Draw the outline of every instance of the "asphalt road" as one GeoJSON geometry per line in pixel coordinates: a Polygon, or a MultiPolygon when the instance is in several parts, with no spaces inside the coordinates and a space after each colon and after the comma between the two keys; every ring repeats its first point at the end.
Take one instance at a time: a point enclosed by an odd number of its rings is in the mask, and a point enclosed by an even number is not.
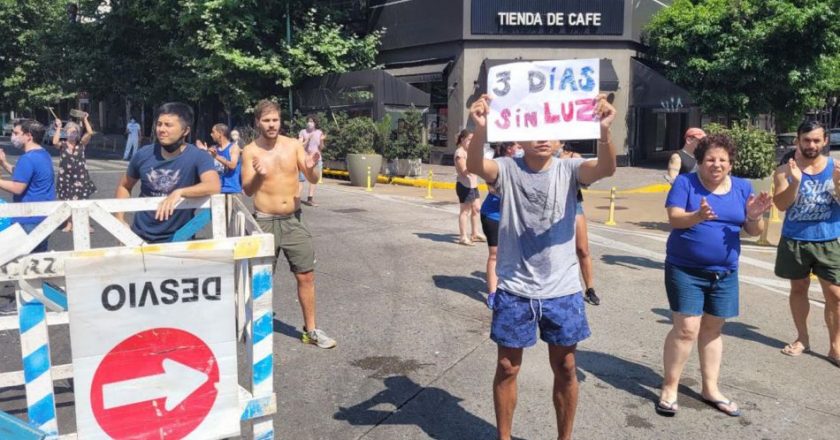
{"type": "MultiPolygon", "coordinates": [[[[297,340],[302,321],[292,278],[281,263],[275,282],[275,382],[278,398],[277,439],[493,439],[495,434],[491,386],[497,348],[489,339],[490,313],[484,305],[484,265],[487,248],[457,246],[456,206],[441,192],[430,202],[407,190],[378,187],[371,193],[329,180],[318,191],[319,208],[304,207],[304,218],[315,238],[317,257],[318,325],[339,341],[332,351],[303,345],[297,340]]],[[[594,336],[580,344],[577,359],[581,389],[574,438],[608,439],[690,438],[699,439],[836,439],[840,420],[840,370],[822,358],[828,348],[819,292],[814,290],[811,323],[813,354],[791,359],[778,352],[793,335],[784,282],[772,276],[773,248],[749,246],[744,248],[741,270],[741,316],[724,327],[725,352],[721,378],[723,392],[739,403],[745,415],[730,419],[700,401],[698,356],[692,355],[683,377],[679,413],[675,418],[661,418],[652,411],[661,380],[661,348],[670,324],[662,278],[665,232],[632,227],[612,228],[590,223],[591,245],[601,306],[587,308],[594,336]]],[[[513,433],[520,439],[547,439],[557,437],[551,399],[552,378],[545,345],[541,343],[527,351],[519,382],[519,398],[513,433]]],[[[93,159],[91,168],[100,197],[110,197],[124,162],[93,159]]],[[[0,338],[0,371],[20,369],[17,332],[5,332],[0,338]]],[[[72,382],[57,382],[61,429],[74,429],[72,382]]],[[[26,417],[22,388],[0,390],[0,409],[26,417]]],[[[56,364],[70,361],[66,326],[58,326],[53,334],[53,357],[56,364]]],[[[69,246],[70,234],[55,233],[52,241],[56,247],[69,246]]],[[[93,245],[109,245],[111,239],[97,231],[93,245]]]]}

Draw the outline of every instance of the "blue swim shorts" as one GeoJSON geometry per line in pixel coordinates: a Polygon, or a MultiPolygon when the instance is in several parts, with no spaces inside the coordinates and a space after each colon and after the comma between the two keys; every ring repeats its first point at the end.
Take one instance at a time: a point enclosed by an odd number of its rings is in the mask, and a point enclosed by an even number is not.
{"type": "Polygon", "coordinates": [[[730,318],[737,317],[739,313],[739,287],[737,270],[723,271],[712,271],[684,267],[666,263],[665,268],[665,285],[670,308],[674,312],[690,316],[700,316],[704,313],[721,318],[730,318]]]}
{"type": "Polygon", "coordinates": [[[568,347],[578,343],[591,335],[586,316],[583,297],[580,292],[570,295],[540,300],[521,297],[500,289],[496,293],[491,329],[491,339],[499,345],[511,348],[522,348],[532,346],[537,342],[536,335],[539,328],[540,339],[549,344],[568,347]]]}

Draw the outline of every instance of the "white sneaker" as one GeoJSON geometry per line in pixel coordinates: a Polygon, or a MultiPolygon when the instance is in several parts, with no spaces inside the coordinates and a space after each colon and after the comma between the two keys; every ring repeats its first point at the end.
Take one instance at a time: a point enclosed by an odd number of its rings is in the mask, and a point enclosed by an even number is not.
{"type": "Polygon", "coordinates": [[[307,344],[312,344],[317,346],[320,348],[329,349],[334,348],[337,344],[337,342],[320,329],[315,329],[308,332],[304,332],[301,336],[301,342],[307,344]]]}

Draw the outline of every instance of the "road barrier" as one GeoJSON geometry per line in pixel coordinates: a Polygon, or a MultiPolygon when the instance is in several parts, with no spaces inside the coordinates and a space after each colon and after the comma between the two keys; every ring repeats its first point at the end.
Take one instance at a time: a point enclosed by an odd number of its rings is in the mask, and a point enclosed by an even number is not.
{"type": "MultiPolygon", "coordinates": [[[[273,415],[277,410],[274,390],[273,321],[272,303],[274,236],[263,232],[240,199],[218,195],[200,199],[184,199],[175,209],[197,209],[197,214],[175,237],[183,240],[210,225],[211,238],[149,245],[111,214],[119,212],[155,211],[162,198],[110,199],[0,205],[0,217],[47,216],[28,236],[17,223],[0,234],[0,243],[13,243],[0,256],[0,282],[14,283],[18,314],[0,317],[0,330],[20,331],[23,371],[0,373],[0,390],[24,384],[29,425],[37,429],[31,438],[77,438],[77,433],[60,433],[56,417],[54,380],[74,379],[78,436],[85,439],[84,429],[137,437],[147,423],[128,417],[131,411],[147,412],[162,432],[190,429],[202,438],[221,438],[240,434],[241,422],[252,421],[253,439],[274,439],[273,415]],[[206,341],[206,356],[219,359],[218,368],[203,370],[176,356],[185,344],[176,343],[185,332],[169,328],[156,328],[150,333],[141,332],[112,348],[103,343],[89,345],[112,350],[103,356],[90,384],[86,375],[94,372],[83,364],[97,357],[79,358],[76,336],[92,330],[108,337],[123,325],[104,327],[98,320],[81,320],[85,310],[73,306],[84,298],[74,289],[85,283],[107,283],[101,297],[102,307],[139,316],[137,322],[125,320],[125,327],[142,326],[145,312],[155,317],[168,307],[216,307],[224,302],[222,313],[230,318],[231,327],[216,324],[201,314],[179,314],[177,323],[223,326],[230,336],[224,357],[214,350],[214,341],[206,341]],[[166,332],[173,334],[174,353],[158,364],[122,364],[121,375],[147,369],[147,376],[133,377],[117,382],[112,378],[97,388],[97,379],[120,347],[131,343],[164,344],[166,332]],[[49,328],[69,323],[74,363],[62,365],[51,365],[49,328]],[[73,223],[73,250],[30,253],[35,247],[70,218],[73,223]],[[223,365],[236,365],[236,344],[245,344],[249,368],[246,385],[237,384],[237,372],[219,375],[223,365]],[[123,244],[115,247],[91,248],[89,225],[91,218],[123,244]],[[188,267],[195,262],[230,268],[230,275],[201,280],[188,267]],[[133,280],[157,274],[167,278],[158,285],[156,280],[134,286],[133,280]],[[97,393],[84,394],[86,387],[101,391],[102,401],[95,400],[97,393]],[[220,403],[225,395],[232,404],[226,410],[220,403]],[[94,273],[80,273],[79,267],[89,267],[94,273]],[[225,285],[234,291],[233,299],[226,295],[225,285]],[[126,267],[122,261],[137,261],[136,266],[126,267]],[[223,424],[236,433],[215,429],[223,424]],[[85,419],[80,413],[96,416],[85,419]],[[184,417],[193,417],[191,426],[184,417]],[[157,263],[158,273],[150,268],[157,263]],[[173,289],[181,281],[181,290],[173,289]],[[194,382],[184,384],[184,377],[194,382]]],[[[27,431],[0,412],[0,433],[27,431]]],[[[99,295],[88,295],[99,305],[99,295]]],[[[196,351],[204,344],[191,344],[196,351]]]]}

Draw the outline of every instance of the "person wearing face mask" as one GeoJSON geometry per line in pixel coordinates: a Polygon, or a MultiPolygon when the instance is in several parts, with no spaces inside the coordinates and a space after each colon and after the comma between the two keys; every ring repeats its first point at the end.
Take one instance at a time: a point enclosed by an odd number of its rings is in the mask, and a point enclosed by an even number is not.
{"type": "Polygon", "coordinates": [[[233,141],[240,149],[243,148],[245,144],[241,137],[240,131],[236,129],[232,129],[230,135],[231,141],[233,141]]]}
{"type": "MultiPolygon", "coordinates": [[[[191,220],[194,214],[193,210],[175,210],[183,198],[200,198],[220,193],[221,186],[219,175],[215,169],[213,159],[209,154],[186,142],[186,138],[190,133],[194,115],[192,108],[184,103],[165,103],[158,109],[155,121],[156,143],[141,148],[131,159],[126,172],[122,177],[116,191],[115,198],[130,198],[133,187],[139,182],[141,183],[140,197],[165,197],[155,212],[143,211],[135,213],[132,229],[136,234],[148,243],[171,242],[175,232],[191,220]]],[[[118,220],[124,221],[124,213],[116,213],[118,220]]]]}
{"type": "MultiPolygon", "coordinates": [[[[65,127],[66,140],[61,140],[60,135],[62,127],[61,119],[54,120],[55,130],[52,141],[53,145],[57,146],[60,152],[60,158],[58,170],[57,189],[57,195],[60,200],[81,200],[88,199],[97,189],[90,176],[86,165],[85,148],[94,133],[89,121],[89,117],[86,112],[82,120],[85,128],[85,134],[81,135],[81,127],[77,124],[69,121],[65,127]]],[[[65,233],[72,230],[72,222],[68,221],[64,229],[65,233]]]]}
{"type": "MultiPolygon", "coordinates": [[[[319,128],[316,116],[308,116],[306,127],[299,132],[298,136],[298,140],[304,144],[305,150],[308,155],[312,155],[316,152],[322,152],[324,147],[324,142],[326,137],[322,130],[319,128]]],[[[317,183],[309,183],[308,199],[303,200],[303,192],[305,180],[303,173],[299,174],[300,192],[299,196],[303,204],[310,206],[318,206],[314,200],[315,190],[317,183]]],[[[323,164],[323,162],[319,160],[317,174],[320,175],[323,164]]]]}
{"type": "Polygon", "coordinates": [[[575,356],[577,343],[590,336],[575,249],[575,225],[576,193],[580,186],[591,184],[614,173],[616,168],[615,148],[610,139],[610,127],[616,116],[616,110],[607,100],[606,95],[599,95],[593,103],[601,134],[595,160],[572,159],[556,160],[549,140],[520,141],[525,155],[520,159],[509,158],[485,159],[483,153],[489,115],[489,96],[483,95],[471,105],[470,113],[477,129],[468,149],[467,168],[493,186],[501,201],[497,268],[498,282],[491,326],[490,337],[497,345],[496,371],[493,383],[493,397],[497,423],[497,439],[510,440],[517,397],[517,377],[521,367],[524,349],[537,343],[537,336],[548,344],[548,356],[554,377],[552,394],[557,424],[557,440],[571,440],[578,396],[575,356]]]}
{"type": "MultiPolygon", "coordinates": [[[[50,154],[35,141],[43,138],[45,131],[44,126],[38,122],[30,119],[25,119],[14,122],[11,142],[15,148],[22,149],[24,153],[13,166],[8,162],[2,150],[0,150],[0,164],[5,171],[11,174],[11,180],[0,179],[0,189],[13,193],[13,202],[38,202],[55,200],[55,180],[50,154]]],[[[10,222],[19,224],[29,234],[46,217],[22,217],[12,218],[10,222]]],[[[32,252],[46,252],[48,244],[47,238],[32,250],[32,252]]]]}
{"type": "Polygon", "coordinates": [[[797,356],[810,351],[810,341],[807,322],[810,306],[809,290],[811,272],[817,277],[825,299],[824,317],[829,334],[828,360],[840,368],[840,241],[840,164],[833,158],[820,153],[828,142],[828,132],[819,122],[809,121],[798,126],[796,141],[797,145],[796,154],[777,169],[774,175],[775,188],[774,201],[779,210],[786,211],[775,266],[775,275],[790,280],[789,304],[797,335],[796,339],[782,348],[782,353],[789,356],[797,356]]]}

